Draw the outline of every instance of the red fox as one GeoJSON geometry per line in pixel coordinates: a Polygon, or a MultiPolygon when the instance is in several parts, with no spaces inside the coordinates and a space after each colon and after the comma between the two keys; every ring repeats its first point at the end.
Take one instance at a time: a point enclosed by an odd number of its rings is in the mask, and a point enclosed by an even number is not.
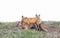
{"type": "Polygon", "coordinates": [[[20,21],[30,24],[34,24],[38,22],[40,24],[41,23],[40,14],[38,17],[36,14],[36,17],[32,18],[23,17],[22,15],[22,20],[20,21]]]}
{"type": "Polygon", "coordinates": [[[30,25],[26,23],[18,22],[17,26],[22,28],[23,29],[30,29],[34,26],[31,24],[30,25]]]}
{"type": "Polygon", "coordinates": [[[20,23],[19,22],[20,27],[27,29],[31,29],[31,27],[35,27],[37,29],[41,29],[45,31],[49,31],[46,29],[45,30],[45,25],[44,24],[40,18],[40,17],[41,16],[36,14],[36,17],[32,18],[23,17],[22,15],[22,19],[20,23]]]}

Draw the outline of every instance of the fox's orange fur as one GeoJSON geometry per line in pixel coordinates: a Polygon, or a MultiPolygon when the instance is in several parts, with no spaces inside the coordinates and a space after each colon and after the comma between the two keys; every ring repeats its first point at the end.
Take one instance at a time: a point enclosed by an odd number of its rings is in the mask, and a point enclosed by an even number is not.
{"type": "Polygon", "coordinates": [[[38,17],[36,14],[36,17],[32,18],[23,17],[22,15],[22,19],[21,22],[23,23],[19,23],[20,27],[28,29],[32,28],[30,27],[38,26],[37,29],[39,26],[39,30],[41,27],[42,30],[47,31],[49,30],[45,29],[45,25],[44,24],[40,18],[40,14],[38,17]],[[32,24],[32,25],[31,26],[31,24],[32,24]],[[38,25],[35,25],[36,24],[38,25]]]}
{"type": "Polygon", "coordinates": [[[41,24],[39,24],[39,28],[44,31],[48,32],[48,31],[44,23],[45,22],[41,22],[41,24]]]}
{"type": "Polygon", "coordinates": [[[28,24],[19,22],[18,25],[23,29],[30,29],[30,25],[28,24]]]}
{"type": "Polygon", "coordinates": [[[40,16],[37,16],[33,18],[22,17],[22,21],[26,23],[31,24],[32,23],[33,24],[37,22],[41,23],[39,22],[41,22],[40,16]]]}

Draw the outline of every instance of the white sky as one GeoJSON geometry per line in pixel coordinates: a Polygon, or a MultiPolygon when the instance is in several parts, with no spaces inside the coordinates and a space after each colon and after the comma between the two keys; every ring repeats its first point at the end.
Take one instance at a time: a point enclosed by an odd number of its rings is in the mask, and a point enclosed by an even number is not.
{"type": "Polygon", "coordinates": [[[47,21],[49,20],[54,21],[60,21],[60,0],[0,0],[0,21],[5,22],[19,21],[20,20],[22,15],[26,16],[27,17],[34,17],[36,13],[37,14],[40,14],[41,15],[41,19],[47,21]]]}

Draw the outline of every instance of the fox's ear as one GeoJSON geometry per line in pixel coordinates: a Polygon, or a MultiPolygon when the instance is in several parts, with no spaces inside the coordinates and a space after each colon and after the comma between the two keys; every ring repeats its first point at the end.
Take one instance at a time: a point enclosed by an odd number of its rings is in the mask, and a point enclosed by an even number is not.
{"type": "Polygon", "coordinates": [[[37,14],[36,15],[37,17],[37,14]]]}
{"type": "Polygon", "coordinates": [[[23,16],[22,17],[23,19],[23,16]]]}
{"type": "Polygon", "coordinates": [[[40,14],[39,15],[40,17],[40,14]]]}

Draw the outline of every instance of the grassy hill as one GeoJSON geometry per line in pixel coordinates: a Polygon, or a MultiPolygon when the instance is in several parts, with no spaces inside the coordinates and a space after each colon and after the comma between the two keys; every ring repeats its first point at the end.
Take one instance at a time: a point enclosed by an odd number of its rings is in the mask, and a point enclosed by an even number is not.
{"type": "Polygon", "coordinates": [[[50,32],[46,32],[34,30],[27,30],[19,29],[19,27],[16,27],[17,22],[0,22],[0,38],[60,38],[60,22],[53,21],[55,22],[49,21],[48,22],[46,21],[44,22],[49,31],[50,32]]]}

